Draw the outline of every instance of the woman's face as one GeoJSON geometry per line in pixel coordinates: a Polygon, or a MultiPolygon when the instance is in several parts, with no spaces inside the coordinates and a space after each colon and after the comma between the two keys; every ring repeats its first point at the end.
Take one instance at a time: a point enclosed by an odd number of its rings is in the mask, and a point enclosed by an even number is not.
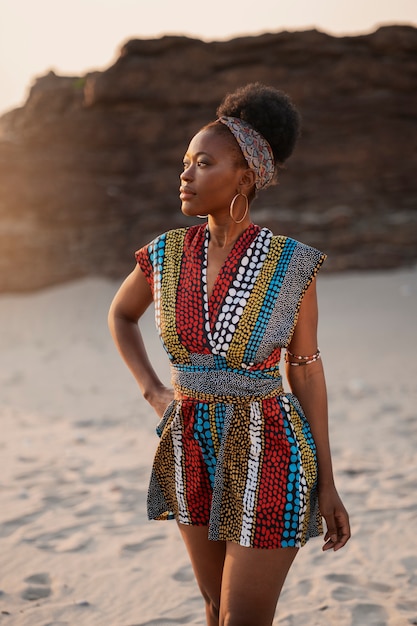
{"type": "Polygon", "coordinates": [[[231,201],[238,192],[242,175],[246,168],[237,166],[233,152],[227,139],[212,130],[203,130],[194,136],[184,157],[184,169],[180,176],[181,184],[180,188],[181,210],[186,216],[205,215],[210,215],[218,217],[228,216],[231,201]]]}

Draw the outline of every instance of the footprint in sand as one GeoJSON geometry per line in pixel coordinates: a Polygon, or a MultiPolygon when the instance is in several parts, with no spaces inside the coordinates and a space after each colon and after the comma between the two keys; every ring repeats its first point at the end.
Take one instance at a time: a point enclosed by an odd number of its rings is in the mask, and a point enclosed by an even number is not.
{"type": "Polygon", "coordinates": [[[35,545],[38,549],[47,551],[60,553],[69,552],[75,552],[83,550],[90,547],[93,542],[93,538],[82,530],[82,526],[76,525],[64,528],[48,533],[43,533],[26,538],[26,541],[35,545]]]}
{"type": "Polygon", "coordinates": [[[165,535],[156,535],[137,543],[127,544],[123,545],[121,549],[123,555],[124,554],[135,553],[140,552],[150,547],[153,542],[165,539],[165,535]]]}
{"type": "Polygon", "coordinates": [[[365,587],[381,593],[388,593],[394,590],[393,587],[384,583],[380,583],[375,581],[360,579],[354,576],[347,574],[330,574],[326,576],[327,580],[332,582],[343,583],[352,587],[359,587],[363,588],[365,587]]]}
{"type": "Polygon", "coordinates": [[[374,626],[386,626],[388,623],[388,616],[385,610],[382,606],[374,604],[357,604],[352,611],[352,626],[374,626]]]}
{"type": "Polygon", "coordinates": [[[299,591],[300,597],[307,597],[309,593],[310,593],[312,588],[312,584],[311,580],[307,579],[303,579],[298,583],[297,587],[299,591]]]}
{"type": "MultiPolygon", "coordinates": [[[[365,591],[370,590],[378,592],[385,595],[393,591],[393,587],[383,583],[356,578],[348,574],[334,574],[325,576],[328,580],[334,583],[339,583],[331,592],[332,598],[340,602],[365,599],[365,591]]],[[[354,608],[352,626],[362,626],[365,624],[368,626],[386,626],[385,610],[378,605],[370,604],[359,604],[354,608]]]]}
{"type": "Polygon", "coordinates": [[[92,537],[91,537],[83,532],[77,532],[73,534],[68,536],[57,542],[54,548],[54,551],[59,553],[70,552],[77,552],[85,549],[91,545],[93,541],[92,537]]]}
{"type": "Polygon", "coordinates": [[[44,509],[40,509],[31,513],[3,522],[0,529],[0,537],[6,537],[12,534],[22,526],[29,524],[34,521],[35,521],[44,513],[44,509]]]}
{"type": "Polygon", "coordinates": [[[191,565],[187,565],[178,569],[172,576],[173,579],[180,582],[189,582],[193,580],[194,580],[194,575],[192,570],[191,565]]]}
{"type": "Polygon", "coordinates": [[[342,602],[353,599],[358,598],[358,590],[351,587],[345,586],[338,586],[332,590],[331,594],[332,598],[338,601],[342,602]]]}
{"type": "Polygon", "coordinates": [[[50,585],[51,581],[48,573],[39,573],[30,576],[23,580],[28,584],[27,588],[22,592],[21,597],[26,600],[33,601],[49,597],[52,592],[50,585]]]}

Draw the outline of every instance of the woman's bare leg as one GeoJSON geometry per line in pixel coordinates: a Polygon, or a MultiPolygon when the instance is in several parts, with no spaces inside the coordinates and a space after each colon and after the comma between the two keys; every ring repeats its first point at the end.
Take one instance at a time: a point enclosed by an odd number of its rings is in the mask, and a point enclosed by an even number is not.
{"type": "Polygon", "coordinates": [[[226,543],[222,541],[208,541],[208,527],[192,526],[182,524],[178,524],[183,539],[189,554],[198,585],[205,601],[206,608],[207,626],[219,626],[219,616],[220,598],[223,568],[226,550],[226,543]]]}
{"type": "Polygon", "coordinates": [[[273,621],[276,607],[281,590],[291,565],[298,551],[298,548],[266,549],[260,549],[243,547],[227,541],[223,571],[221,591],[220,613],[219,626],[271,626],[273,621]]]}

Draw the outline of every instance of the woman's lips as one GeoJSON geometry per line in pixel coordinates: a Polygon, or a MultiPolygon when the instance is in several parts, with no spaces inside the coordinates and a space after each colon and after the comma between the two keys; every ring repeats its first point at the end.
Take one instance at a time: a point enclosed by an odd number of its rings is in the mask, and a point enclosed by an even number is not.
{"type": "Polygon", "coordinates": [[[180,188],[180,198],[182,201],[189,200],[195,195],[195,192],[187,188],[181,187],[180,188]]]}

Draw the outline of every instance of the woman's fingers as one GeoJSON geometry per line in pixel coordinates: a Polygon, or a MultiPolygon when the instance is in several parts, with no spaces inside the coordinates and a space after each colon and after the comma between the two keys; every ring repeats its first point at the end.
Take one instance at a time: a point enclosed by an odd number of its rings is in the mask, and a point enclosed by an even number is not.
{"type": "Polygon", "coordinates": [[[336,511],[334,514],[325,516],[327,531],[324,538],[325,542],[323,547],[323,551],[331,550],[336,551],[345,545],[351,536],[349,520],[347,512],[343,510],[344,511],[336,511]]]}

